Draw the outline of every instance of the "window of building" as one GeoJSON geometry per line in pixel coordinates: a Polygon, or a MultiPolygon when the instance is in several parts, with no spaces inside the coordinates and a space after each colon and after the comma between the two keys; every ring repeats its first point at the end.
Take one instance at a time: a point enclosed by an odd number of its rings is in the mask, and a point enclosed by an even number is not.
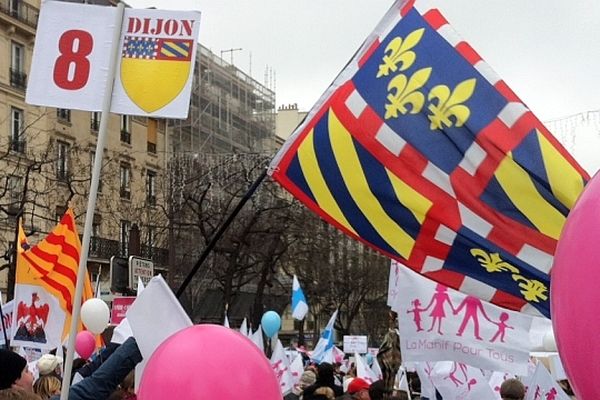
{"type": "Polygon", "coordinates": [[[120,238],[121,254],[123,255],[127,255],[128,253],[129,235],[131,226],[131,222],[127,220],[121,220],[120,223],[120,238]]]}
{"type": "Polygon", "coordinates": [[[147,231],[146,243],[147,249],[147,255],[152,258],[153,253],[153,249],[155,245],[155,241],[156,229],[154,226],[148,226],[147,231]]]}
{"type": "Polygon", "coordinates": [[[152,118],[148,118],[147,123],[147,149],[148,153],[156,154],[157,145],[156,147],[157,139],[157,135],[158,121],[152,118]]]}
{"type": "Polygon", "coordinates": [[[24,111],[15,107],[11,107],[10,144],[10,149],[13,151],[23,153],[25,152],[25,141],[23,140],[24,116],[24,111]]]}
{"type": "Polygon", "coordinates": [[[9,203],[8,207],[10,211],[15,211],[19,209],[23,194],[23,178],[20,176],[12,175],[7,177],[7,191],[9,203]]]}
{"type": "Polygon", "coordinates": [[[122,142],[130,144],[131,142],[130,118],[128,115],[127,115],[121,115],[121,140],[122,142]]]}
{"type": "Polygon", "coordinates": [[[147,170],[146,181],[146,196],[147,204],[152,206],[156,205],[156,172],[151,170],[147,170]]]}
{"type": "Polygon", "coordinates": [[[16,42],[12,42],[11,49],[10,81],[11,86],[17,88],[21,89],[25,89],[26,85],[26,75],[24,71],[24,64],[25,50],[24,46],[16,42]]]}
{"type": "Polygon", "coordinates": [[[69,143],[61,141],[57,141],[57,162],[56,166],[57,178],[61,181],[67,181],[69,173],[69,153],[70,147],[69,143]]]}
{"type": "Polygon", "coordinates": [[[122,162],[120,165],[120,197],[124,199],[130,199],[130,193],[131,167],[129,163],[122,162]]]}
{"type": "Polygon", "coordinates": [[[100,227],[101,229],[101,215],[95,213],[92,224],[91,236],[90,241],[90,252],[94,253],[98,252],[100,248],[101,232],[100,227]]]}
{"type": "Polygon", "coordinates": [[[56,206],[55,211],[55,223],[58,223],[67,211],[67,207],[63,205],[61,206],[56,206]]]}
{"type": "Polygon", "coordinates": [[[21,4],[22,0],[9,0],[9,7],[10,15],[18,19],[21,15],[21,11],[22,7],[21,4]]]}
{"type": "Polygon", "coordinates": [[[100,123],[101,115],[101,113],[99,112],[92,112],[91,115],[90,125],[90,129],[94,132],[98,132],[100,123]]]}
{"type": "MultiPolygon", "coordinates": [[[[90,173],[89,171],[90,180],[91,182],[91,179],[94,167],[95,159],[95,151],[91,151],[90,154],[90,173]]],[[[98,185],[98,192],[100,193],[102,192],[103,184],[103,180],[100,178],[98,185]]]]}
{"type": "Polygon", "coordinates": [[[71,111],[68,109],[57,108],[57,119],[63,122],[70,122],[71,120],[71,111]]]}

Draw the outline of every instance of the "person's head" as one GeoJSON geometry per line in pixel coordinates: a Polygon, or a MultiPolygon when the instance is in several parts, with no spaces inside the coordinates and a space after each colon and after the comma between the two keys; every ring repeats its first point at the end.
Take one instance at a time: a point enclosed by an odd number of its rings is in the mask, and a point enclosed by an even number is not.
{"type": "Polygon", "coordinates": [[[300,377],[299,386],[302,390],[312,385],[316,382],[316,374],[311,370],[305,370],[300,377]]]}
{"type": "Polygon", "coordinates": [[[334,369],[332,364],[325,362],[322,363],[317,366],[317,382],[323,384],[323,386],[327,386],[334,383],[334,369]]]}
{"type": "Polygon", "coordinates": [[[61,357],[56,356],[52,354],[43,354],[37,362],[38,371],[41,376],[53,374],[57,376],[61,376],[62,375],[61,371],[61,367],[63,360],[61,357]]]}
{"type": "Polygon", "coordinates": [[[34,378],[32,373],[28,370],[27,361],[22,356],[10,350],[0,349],[0,389],[19,388],[33,393],[33,382],[34,378]]]}
{"type": "Polygon", "coordinates": [[[329,387],[324,386],[318,388],[314,391],[314,395],[317,396],[324,396],[322,397],[328,400],[335,400],[335,394],[333,390],[329,387]]]}
{"type": "Polygon", "coordinates": [[[383,380],[379,380],[372,383],[369,388],[369,393],[371,400],[383,400],[384,396],[386,392],[385,384],[383,380]]]}
{"type": "Polygon", "coordinates": [[[26,391],[19,388],[10,388],[8,389],[0,390],[0,400],[39,400],[41,398],[32,392],[26,391]]]}
{"type": "Polygon", "coordinates": [[[504,381],[500,388],[500,395],[503,400],[523,400],[525,395],[525,388],[523,384],[517,379],[512,378],[504,381]]]}
{"type": "Polygon", "coordinates": [[[53,375],[41,375],[35,382],[33,387],[36,394],[37,394],[44,400],[49,399],[52,395],[60,394],[61,390],[61,380],[53,375]]]}
{"type": "Polygon", "coordinates": [[[352,395],[354,399],[363,400],[370,400],[369,392],[370,384],[362,378],[357,377],[352,380],[348,386],[348,393],[352,395]]]}

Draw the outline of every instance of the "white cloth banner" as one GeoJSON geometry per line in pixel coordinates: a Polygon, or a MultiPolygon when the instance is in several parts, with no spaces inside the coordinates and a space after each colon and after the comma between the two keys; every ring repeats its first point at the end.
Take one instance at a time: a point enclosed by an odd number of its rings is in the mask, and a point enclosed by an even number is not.
{"type": "Polygon", "coordinates": [[[387,305],[391,307],[392,311],[399,312],[397,308],[399,303],[400,289],[400,271],[401,265],[393,261],[390,266],[390,270],[388,286],[388,294],[387,305]]]}
{"type": "Polygon", "coordinates": [[[250,335],[250,339],[263,353],[264,351],[264,342],[262,332],[262,328],[260,324],[259,324],[258,328],[254,333],[250,335]]]}
{"type": "Polygon", "coordinates": [[[274,373],[278,380],[280,387],[282,395],[285,395],[291,391],[293,387],[293,382],[287,357],[285,353],[284,349],[280,340],[277,340],[270,362],[274,373]]]}
{"type": "Polygon", "coordinates": [[[536,369],[532,377],[527,382],[527,390],[525,400],[570,400],[569,396],[565,393],[556,381],[552,377],[542,362],[538,362],[536,369]]]}
{"type": "Polygon", "coordinates": [[[515,378],[515,375],[509,373],[494,371],[496,372],[491,372],[488,382],[494,394],[494,399],[501,400],[500,392],[500,388],[503,382],[508,379],[515,378]]]}
{"type": "Polygon", "coordinates": [[[301,354],[297,354],[293,360],[290,364],[290,371],[293,388],[298,389],[299,391],[299,387],[301,376],[304,371],[303,359],[301,354]]]}
{"type": "MultiPolygon", "coordinates": [[[[12,327],[14,307],[14,299],[4,304],[1,305],[2,309],[3,323],[4,329],[6,329],[6,335],[9,339],[12,338],[12,327]]],[[[5,344],[5,338],[4,333],[2,330],[2,326],[0,323],[0,345],[5,344]]],[[[1,296],[0,298],[0,304],[1,302],[1,296]]]]}
{"type": "Polygon", "coordinates": [[[471,400],[494,399],[494,394],[487,380],[480,369],[461,363],[446,361],[435,363],[431,378],[433,382],[443,399],[460,400],[471,400]]]}
{"type": "Polygon", "coordinates": [[[354,358],[355,356],[356,370],[356,376],[363,379],[368,382],[372,383],[378,380],[378,378],[373,372],[364,359],[359,353],[355,353],[354,358]]]}
{"type": "Polygon", "coordinates": [[[399,272],[399,286],[402,296],[397,298],[397,304],[402,355],[404,361],[456,361],[488,370],[526,374],[529,354],[529,333],[532,317],[504,309],[436,283],[416,273],[404,266],[400,265],[399,272]]]}
{"type": "Polygon", "coordinates": [[[22,346],[43,349],[52,349],[58,347],[62,344],[62,338],[64,323],[66,316],[59,303],[57,298],[40,286],[24,284],[16,284],[15,289],[14,308],[12,324],[13,329],[12,332],[11,346],[22,346]]]}
{"type": "Polygon", "coordinates": [[[118,9],[114,7],[77,4],[59,1],[42,1],[26,97],[26,103],[45,106],[92,111],[101,111],[109,71],[114,67],[109,64],[114,33],[117,28],[121,32],[118,47],[119,59],[115,77],[111,106],[111,113],[176,118],[187,118],[200,23],[200,13],[196,11],[171,11],[151,9],[125,9],[122,26],[116,26],[118,9]]]}
{"type": "Polygon", "coordinates": [[[431,362],[418,362],[414,363],[417,374],[418,374],[421,385],[421,396],[430,399],[436,399],[435,386],[433,382],[432,377],[433,370],[435,363],[431,362]]]}

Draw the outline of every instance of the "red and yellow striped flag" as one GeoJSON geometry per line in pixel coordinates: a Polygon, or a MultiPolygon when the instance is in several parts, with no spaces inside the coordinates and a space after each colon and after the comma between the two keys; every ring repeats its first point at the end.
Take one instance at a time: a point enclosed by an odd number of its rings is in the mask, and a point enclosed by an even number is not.
{"type": "MultiPolygon", "coordinates": [[[[76,226],[73,212],[70,207],[61,219],[57,226],[49,233],[47,237],[36,245],[25,250],[27,241],[21,227],[19,237],[19,250],[17,266],[16,284],[39,286],[56,298],[60,307],[65,314],[64,328],[62,334],[62,339],[66,339],[71,323],[71,318],[81,250],[81,245],[76,226]]],[[[86,270],[85,284],[82,298],[82,302],[93,297],[91,282],[86,270]]],[[[80,321],[78,331],[84,328],[80,321]]]]}

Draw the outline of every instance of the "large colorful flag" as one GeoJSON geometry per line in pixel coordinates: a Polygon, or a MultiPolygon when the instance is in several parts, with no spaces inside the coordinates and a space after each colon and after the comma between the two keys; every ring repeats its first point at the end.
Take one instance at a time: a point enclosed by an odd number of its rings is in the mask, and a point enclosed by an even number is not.
{"type": "Polygon", "coordinates": [[[292,296],[292,317],[298,320],[303,320],[306,315],[308,311],[308,305],[305,296],[297,278],[295,274],[293,277],[292,296]]]}
{"type": "Polygon", "coordinates": [[[418,11],[409,0],[396,2],[370,36],[273,159],[269,169],[271,176],[315,212],[347,234],[443,284],[507,308],[549,315],[549,274],[557,241],[568,213],[589,177],[526,106],[467,43],[458,36],[437,9],[418,11]]]}
{"type": "Polygon", "coordinates": [[[337,318],[338,311],[337,308],[330,318],[326,326],[322,332],[320,337],[312,353],[311,358],[318,363],[325,362],[333,363],[334,332],[334,325],[337,318]]]}
{"type": "MultiPolygon", "coordinates": [[[[57,347],[65,340],[70,328],[73,304],[81,246],[72,209],[68,209],[56,227],[37,245],[30,247],[21,227],[19,231],[15,296],[15,305],[13,344],[49,348],[57,347]]],[[[82,301],[93,298],[90,278],[86,275],[82,301]]],[[[80,322],[79,329],[84,329],[80,322]]]]}

